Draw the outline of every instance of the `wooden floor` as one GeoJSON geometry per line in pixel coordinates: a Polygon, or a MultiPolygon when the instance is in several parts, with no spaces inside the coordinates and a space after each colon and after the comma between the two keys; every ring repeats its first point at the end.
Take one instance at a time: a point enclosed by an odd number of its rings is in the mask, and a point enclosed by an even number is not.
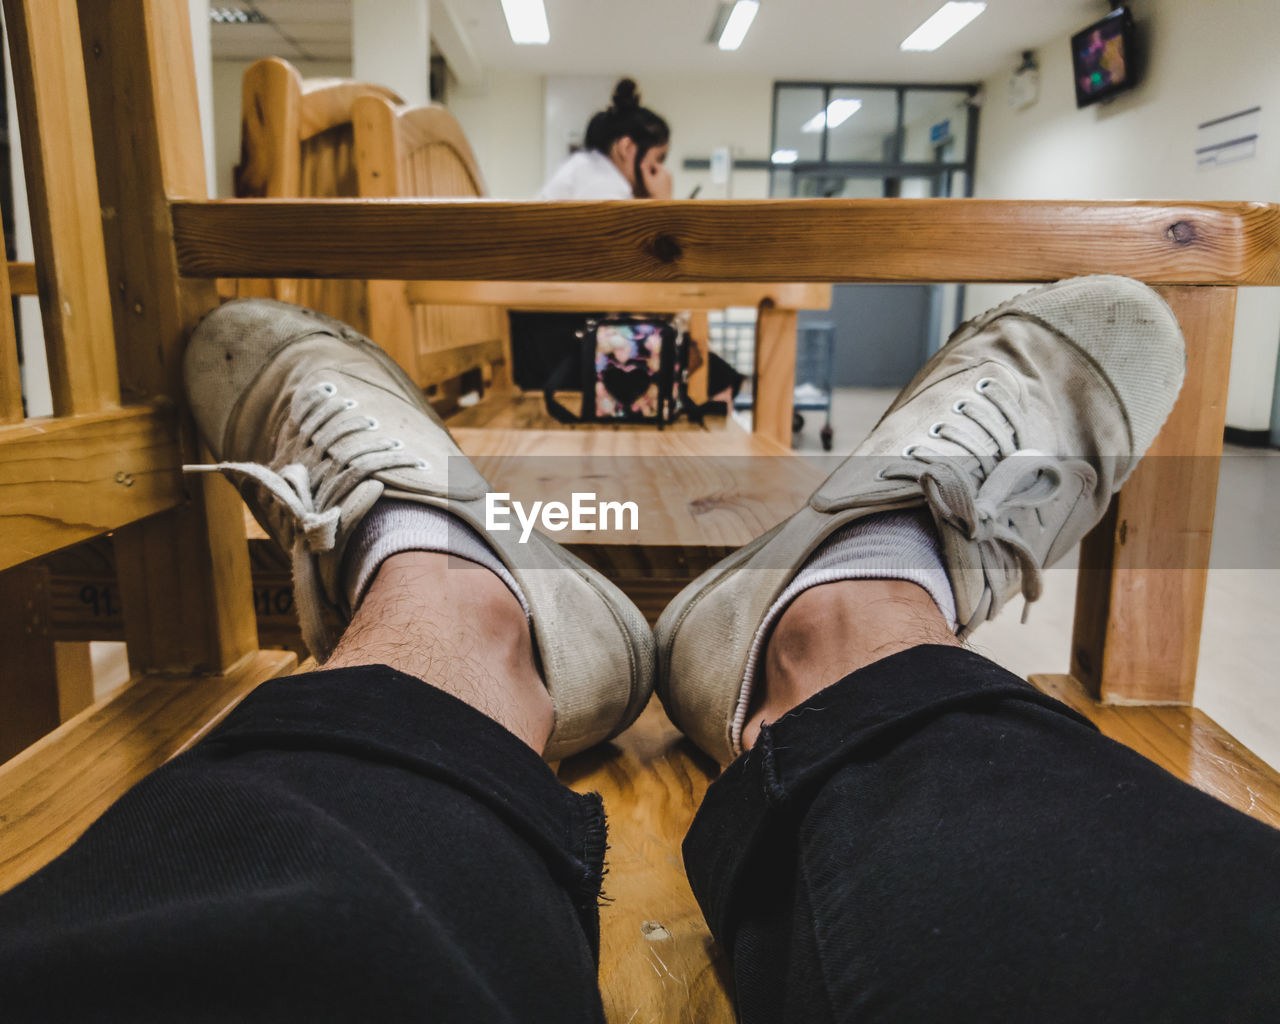
{"type": "Polygon", "coordinates": [[[601,908],[601,987],[609,1022],[730,1022],[735,1020],[726,994],[729,975],[724,955],[712,941],[685,877],[680,845],[708,783],[718,774],[718,767],[678,733],[655,698],[631,728],[613,742],[561,762],[560,778],[578,792],[600,792],[609,820],[609,845],[605,893],[608,901],[601,908]]]}

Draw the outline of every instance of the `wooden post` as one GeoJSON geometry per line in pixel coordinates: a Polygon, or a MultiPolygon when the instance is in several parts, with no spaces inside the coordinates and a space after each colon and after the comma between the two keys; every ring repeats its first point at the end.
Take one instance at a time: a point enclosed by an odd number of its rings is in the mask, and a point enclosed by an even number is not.
{"type": "Polygon", "coordinates": [[[60,721],[66,722],[92,704],[94,699],[94,677],[91,647],[89,641],[64,641],[54,643],[57,678],[57,690],[60,721]]]}
{"type": "MultiPolygon", "coordinates": [[[[93,136],[103,208],[113,214],[106,219],[107,258],[120,337],[120,365],[126,392],[132,397],[165,397],[184,407],[180,359],[187,336],[201,315],[218,302],[212,280],[183,281],[178,274],[167,198],[207,196],[187,5],[158,0],[119,0],[110,4],[80,0],[83,53],[92,106],[93,136]]],[[[238,503],[229,485],[217,479],[188,482],[192,500],[177,510],[122,528],[114,537],[131,669],[138,671],[221,672],[257,647],[246,542],[238,503]]],[[[191,423],[183,417],[182,438],[184,457],[195,462],[199,455],[191,423]]]]}
{"type": "Polygon", "coordinates": [[[1178,317],[1187,343],[1187,377],[1174,410],[1147,455],[1115,500],[1107,517],[1086,539],[1082,549],[1070,672],[1105,704],[1190,704],[1193,696],[1208,570],[1225,415],[1236,293],[1231,287],[1168,287],[1159,289],[1178,317]]]}
{"type": "MultiPolygon", "coordinates": [[[[352,104],[351,114],[359,195],[363,198],[392,198],[401,194],[401,152],[398,139],[396,109],[390,101],[382,97],[368,95],[357,97],[352,104]]],[[[367,324],[359,325],[421,386],[419,360],[428,353],[417,351],[415,340],[415,317],[426,318],[409,306],[403,282],[380,280],[367,281],[367,324]]]]}
{"type": "MultiPolygon", "coordinates": [[[[246,71],[242,82],[241,145],[241,162],[235,169],[235,194],[239,197],[295,197],[300,195],[300,163],[299,152],[301,96],[301,79],[295,68],[279,58],[269,58],[255,62],[246,71]]],[[[238,283],[238,295],[245,296],[273,297],[282,301],[297,302],[299,281],[290,279],[249,279],[238,283]]]]}
{"type": "Polygon", "coordinates": [[[791,448],[797,336],[797,311],[793,309],[778,309],[771,299],[766,299],[759,306],[757,323],[753,396],[753,432],[765,436],[786,448],[791,448]]]}
{"type": "Polygon", "coordinates": [[[689,334],[691,349],[696,349],[701,357],[698,369],[690,373],[688,379],[688,393],[691,401],[698,404],[705,403],[709,398],[708,390],[709,382],[710,335],[709,314],[704,310],[693,310],[690,315],[689,334]]]}
{"type": "Polygon", "coordinates": [[[116,360],[94,161],[83,145],[90,132],[90,115],[80,51],[75,0],[3,0],[23,150],[41,306],[55,413],[60,416],[94,412],[120,404],[116,360]]]}
{"type": "Polygon", "coordinates": [[[0,425],[22,422],[24,416],[19,359],[16,332],[11,310],[11,294],[7,261],[0,260],[0,425]]]}

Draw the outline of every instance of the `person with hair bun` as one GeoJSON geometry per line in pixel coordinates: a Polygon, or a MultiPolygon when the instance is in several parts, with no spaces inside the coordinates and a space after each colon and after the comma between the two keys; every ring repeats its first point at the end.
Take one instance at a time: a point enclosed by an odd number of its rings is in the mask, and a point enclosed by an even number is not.
{"type": "Polygon", "coordinates": [[[616,84],[609,109],[594,114],[587,126],[584,149],[572,155],[556,172],[541,191],[539,198],[552,200],[649,198],[668,199],[672,198],[672,178],[664,163],[669,149],[670,128],[662,117],[642,105],[635,80],[624,78],[616,84]]]}

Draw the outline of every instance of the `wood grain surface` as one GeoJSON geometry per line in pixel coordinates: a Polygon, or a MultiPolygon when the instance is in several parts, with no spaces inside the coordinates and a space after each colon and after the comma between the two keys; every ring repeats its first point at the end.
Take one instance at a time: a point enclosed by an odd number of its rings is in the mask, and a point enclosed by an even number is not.
{"type": "Polygon", "coordinates": [[[176,506],[185,498],[180,476],[181,461],[172,411],[148,406],[135,406],[86,416],[30,421],[0,429],[0,570],[176,506]]]}
{"type": "Polygon", "coordinates": [[[21,138],[40,299],[54,409],[58,415],[90,413],[120,404],[110,293],[103,251],[103,216],[95,176],[95,161],[86,144],[91,135],[85,71],[82,63],[76,0],[3,0],[21,138]]]}
{"type": "Polygon", "coordinates": [[[9,261],[7,265],[10,291],[12,295],[38,295],[38,290],[35,263],[27,262],[9,261]]]}
{"type": "Polygon", "coordinates": [[[789,449],[793,431],[793,407],[797,350],[797,334],[798,314],[796,310],[775,308],[766,302],[761,305],[756,324],[754,359],[752,428],[755,433],[772,440],[782,447],[789,449]]]}
{"type": "Polygon", "coordinates": [[[727,992],[729,970],[723,954],[713,942],[685,877],[680,844],[708,785],[719,769],[678,733],[655,698],[632,727],[611,742],[561,762],[559,777],[577,791],[601,793],[610,824],[604,904],[601,909],[601,951],[600,982],[607,1020],[614,1024],[657,1021],[695,1024],[727,1024],[735,1019],[727,992]]]}
{"type": "MultiPolygon", "coordinates": [[[[204,197],[207,193],[188,8],[162,0],[119,0],[110,4],[80,0],[80,28],[93,116],[93,137],[103,203],[118,212],[106,222],[106,262],[113,285],[122,378],[128,393],[159,397],[183,409],[182,353],[196,321],[218,302],[213,280],[182,280],[176,266],[166,196],[204,197]]],[[[196,482],[186,487],[193,499],[170,513],[132,525],[116,534],[116,547],[132,671],[210,671],[226,668],[258,648],[247,552],[234,491],[222,481],[196,482]]],[[[186,461],[202,462],[190,418],[184,415],[177,420],[186,461]]],[[[184,487],[175,471],[172,486],[184,487]]]]}
{"type": "Polygon", "coordinates": [[[9,272],[14,264],[0,265],[0,425],[20,422],[24,417],[22,386],[17,338],[10,299],[12,295],[9,272]]]}
{"type": "Polygon", "coordinates": [[[1163,284],[1280,284],[1280,207],[1257,203],[1064,202],[951,199],[532,202],[392,200],[384,201],[253,201],[175,202],[172,210],[182,272],[198,276],[310,276],[442,280],[749,282],[793,281],[966,282],[1032,282],[1103,271],[1163,284]]]}
{"type": "Polygon", "coordinates": [[[602,311],[672,313],[688,310],[720,310],[731,306],[756,307],[768,299],[778,309],[828,309],[831,303],[830,285],[783,283],[719,283],[701,284],[641,282],[621,283],[498,281],[410,281],[405,286],[410,302],[421,303],[499,305],[526,311],[602,311]]]}
{"type": "Polygon", "coordinates": [[[748,542],[796,510],[827,474],[822,469],[758,435],[723,431],[508,431],[460,429],[453,432],[459,444],[491,483],[527,504],[535,500],[568,502],[573,492],[595,493],[598,501],[632,501],[637,507],[637,531],[591,531],[566,529],[551,536],[558,541],[616,548],[635,547],[733,548],[748,542]]]}

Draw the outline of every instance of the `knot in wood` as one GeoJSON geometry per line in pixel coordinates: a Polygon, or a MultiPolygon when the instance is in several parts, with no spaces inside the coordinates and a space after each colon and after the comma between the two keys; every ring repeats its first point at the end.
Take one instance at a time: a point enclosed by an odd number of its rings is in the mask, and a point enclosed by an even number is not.
{"type": "Polygon", "coordinates": [[[665,263],[674,263],[682,257],[682,247],[675,237],[665,233],[660,233],[654,237],[649,246],[650,253],[658,260],[665,263]]]}
{"type": "Polygon", "coordinates": [[[1196,230],[1193,224],[1185,221],[1179,221],[1169,227],[1166,234],[1175,244],[1184,245],[1192,243],[1196,237],[1196,230]]]}

